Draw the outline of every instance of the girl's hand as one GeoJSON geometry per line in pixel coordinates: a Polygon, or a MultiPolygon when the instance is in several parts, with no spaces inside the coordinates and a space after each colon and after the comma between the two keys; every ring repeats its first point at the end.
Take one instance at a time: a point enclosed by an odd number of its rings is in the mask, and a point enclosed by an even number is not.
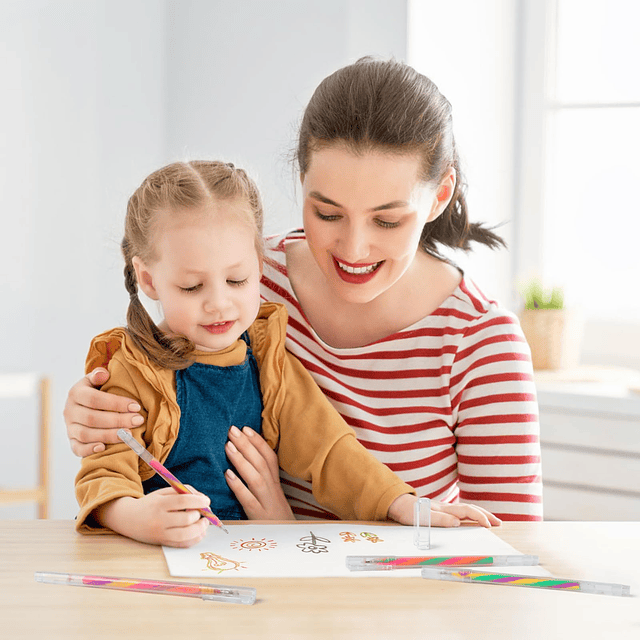
{"type": "Polygon", "coordinates": [[[145,419],[138,413],[140,406],[133,400],[96,389],[109,379],[109,372],[102,368],[96,368],[75,384],[69,392],[63,413],[72,451],[76,456],[83,457],[105,450],[105,444],[118,443],[117,430],[121,428],[128,429],[142,424],[145,419]]]}
{"type": "Polygon", "coordinates": [[[278,460],[276,454],[262,437],[247,426],[241,431],[233,425],[229,432],[229,440],[225,448],[227,456],[242,478],[238,478],[230,469],[225,474],[227,483],[239,501],[249,519],[280,520],[296,520],[283,492],[280,484],[278,460]]]}
{"type": "Polygon", "coordinates": [[[186,494],[178,494],[171,486],[148,494],[141,498],[125,497],[114,500],[99,508],[94,515],[99,523],[123,535],[143,543],[184,548],[191,547],[205,537],[210,522],[196,510],[210,506],[210,499],[202,493],[186,494]]]}
{"type": "MultiPolygon", "coordinates": [[[[501,520],[484,508],[469,504],[448,504],[431,501],[431,525],[441,527],[459,527],[462,521],[474,522],[483,527],[489,528],[501,525],[501,520]]],[[[409,494],[404,494],[396,499],[391,505],[388,512],[388,517],[402,524],[409,525],[414,524],[414,507],[417,497],[409,494]]]]}

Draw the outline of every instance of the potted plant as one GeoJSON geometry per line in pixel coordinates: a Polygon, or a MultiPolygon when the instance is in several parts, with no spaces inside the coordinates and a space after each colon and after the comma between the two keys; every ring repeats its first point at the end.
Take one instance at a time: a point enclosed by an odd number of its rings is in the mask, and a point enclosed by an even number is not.
{"type": "Polygon", "coordinates": [[[537,370],[553,370],[570,368],[578,365],[580,341],[580,335],[575,316],[567,312],[565,305],[564,290],[560,287],[545,288],[539,278],[532,278],[521,287],[520,291],[524,301],[524,307],[519,317],[522,329],[531,349],[533,367],[537,370]]]}

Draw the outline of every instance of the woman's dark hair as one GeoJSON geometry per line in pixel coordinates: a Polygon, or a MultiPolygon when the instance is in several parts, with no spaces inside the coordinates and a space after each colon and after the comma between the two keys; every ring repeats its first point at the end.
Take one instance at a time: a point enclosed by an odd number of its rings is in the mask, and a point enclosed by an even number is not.
{"type": "Polygon", "coordinates": [[[316,89],[303,115],[295,157],[299,171],[303,174],[307,171],[313,152],[337,143],[358,154],[373,150],[379,150],[402,154],[417,153],[421,158],[421,179],[427,183],[438,185],[452,166],[455,170],[457,179],[455,189],[449,204],[442,214],[423,228],[420,243],[421,249],[439,256],[437,244],[469,251],[471,242],[478,242],[493,248],[505,245],[504,240],[481,223],[469,222],[465,197],[466,187],[452,131],[452,107],[433,82],[407,64],[394,60],[382,61],[366,56],[325,78],[316,89]]]}
{"type": "Polygon", "coordinates": [[[176,370],[188,367],[193,361],[191,356],[195,346],[187,337],[167,335],[155,324],[139,299],[137,279],[132,257],[139,256],[144,263],[151,264],[159,258],[156,249],[157,234],[164,217],[183,215],[203,216],[202,208],[220,201],[241,200],[247,206],[239,208],[236,213],[255,231],[255,244],[259,257],[263,252],[263,210],[260,196],[257,186],[244,170],[237,168],[232,164],[216,161],[175,162],[158,170],[147,177],[129,199],[125,221],[125,231],[121,246],[125,264],[124,272],[125,286],[131,298],[127,313],[127,331],[136,345],[155,363],[164,368],[176,370]]]}

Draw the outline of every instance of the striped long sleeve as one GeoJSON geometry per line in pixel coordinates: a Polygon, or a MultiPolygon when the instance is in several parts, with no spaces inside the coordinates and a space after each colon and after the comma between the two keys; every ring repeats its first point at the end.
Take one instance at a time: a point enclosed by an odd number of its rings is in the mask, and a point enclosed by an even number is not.
{"type": "MultiPolygon", "coordinates": [[[[286,270],[285,244],[303,238],[302,232],[296,231],[268,239],[261,293],[264,299],[284,303],[288,308],[287,348],[297,356],[367,449],[424,497],[451,503],[461,501],[480,505],[506,520],[538,520],[542,518],[539,433],[537,407],[529,349],[515,317],[485,297],[467,276],[435,313],[384,339],[360,348],[336,349],[323,342],[308,324],[293,291],[286,270]]],[[[308,485],[281,473],[282,485],[297,517],[328,517],[332,515],[315,503],[308,485]]]]}

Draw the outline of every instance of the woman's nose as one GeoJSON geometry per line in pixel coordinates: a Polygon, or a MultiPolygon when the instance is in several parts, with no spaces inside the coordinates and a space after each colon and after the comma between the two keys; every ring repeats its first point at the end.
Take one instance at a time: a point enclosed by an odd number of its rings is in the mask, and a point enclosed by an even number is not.
{"type": "Polygon", "coordinates": [[[341,244],[341,256],[343,259],[353,263],[366,259],[369,255],[369,241],[367,237],[366,230],[357,224],[349,224],[345,229],[341,244]]]}

